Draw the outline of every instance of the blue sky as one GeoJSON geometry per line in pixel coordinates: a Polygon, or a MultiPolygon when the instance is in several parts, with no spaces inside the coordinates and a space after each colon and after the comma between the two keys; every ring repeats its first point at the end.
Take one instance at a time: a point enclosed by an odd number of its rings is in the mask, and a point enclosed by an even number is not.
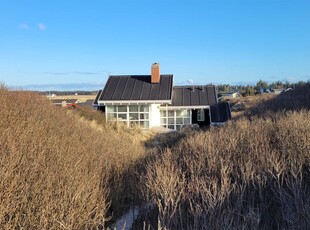
{"type": "Polygon", "coordinates": [[[277,80],[294,82],[300,80],[310,80],[310,1],[292,0],[225,0],[186,1],[180,0],[151,1],[147,0],[71,1],[57,1],[0,0],[0,81],[10,86],[34,89],[61,89],[61,87],[76,89],[99,89],[106,81],[108,74],[149,74],[152,62],[160,62],[161,73],[173,73],[175,84],[240,83],[254,83],[260,79],[271,82],[277,80]]]}

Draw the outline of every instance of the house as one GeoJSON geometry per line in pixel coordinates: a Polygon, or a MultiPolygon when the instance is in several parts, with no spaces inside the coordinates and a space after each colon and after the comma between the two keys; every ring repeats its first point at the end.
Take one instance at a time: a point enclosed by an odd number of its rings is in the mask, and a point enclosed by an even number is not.
{"type": "Polygon", "coordinates": [[[156,127],[161,127],[176,130],[181,130],[182,126],[196,124],[201,127],[205,126],[222,124],[230,119],[230,108],[228,103],[218,103],[217,91],[214,85],[177,86],[173,86],[173,74],[160,74],[159,63],[153,63],[151,70],[151,75],[134,75],[116,76],[114,75],[109,77],[103,90],[99,92],[94,102],[94,106],[97,106],[101,110],[105,110],[106,120],[115,120],[119,122],[123,122],[129,127],[137,125],[144,129],[156,127]]]}
{"type": "Polygon", "coordinates": [[[221,93],[219,96],[223,98],[240,98],[243,96],[238,92],[228,92],[226,93],[221,93]]]}

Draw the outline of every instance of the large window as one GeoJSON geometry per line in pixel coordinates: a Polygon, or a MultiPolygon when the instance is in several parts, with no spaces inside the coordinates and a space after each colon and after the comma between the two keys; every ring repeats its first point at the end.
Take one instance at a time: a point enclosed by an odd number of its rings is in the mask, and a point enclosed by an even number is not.
{"type": "Polygon", "coordinates": [[[107,120],[115,120],[117,121],[126,123],[128,127],[139,126],[144,129],[148,129],[149,127],[149,106],[147,105],[107,105],[107,120]]]}
{"type": "Polygon", "coordinates": [[[162,109],[164,110],[160,110],[160,122],[161,126],[167,128],[176,130],[180,130],[182,125],[191,123],[190,115],[190,110],[183,109],[177,110],[172,110],[162,109]]]}

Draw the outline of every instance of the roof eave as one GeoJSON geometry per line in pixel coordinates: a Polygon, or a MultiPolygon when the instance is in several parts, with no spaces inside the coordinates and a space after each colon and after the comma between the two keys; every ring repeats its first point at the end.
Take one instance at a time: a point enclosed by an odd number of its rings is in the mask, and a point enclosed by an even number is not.
{"type": "Polygon", "coordinates": [[[184,106],[172,106],[169,105],[165,106],[160,106],[160,108],[176,109],[206,109],[210,108],[210,105],[200,105],[184,106]]]}
{"type": "Polygon", "coordinates": [[[172,100],[171,99],[169,100],[98,100],[98,105],[116,104],[171,104],[172,100]]]}

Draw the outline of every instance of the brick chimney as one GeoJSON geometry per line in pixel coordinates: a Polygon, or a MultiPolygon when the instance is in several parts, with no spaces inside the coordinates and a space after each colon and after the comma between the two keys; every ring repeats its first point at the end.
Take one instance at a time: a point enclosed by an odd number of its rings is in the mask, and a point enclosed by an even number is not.
{"type": "Polygon", "coordinates": [[[151,83],[160,83],[160,72],[159,63],[155,63],[152,65],[151,72],[151,83]]]}

